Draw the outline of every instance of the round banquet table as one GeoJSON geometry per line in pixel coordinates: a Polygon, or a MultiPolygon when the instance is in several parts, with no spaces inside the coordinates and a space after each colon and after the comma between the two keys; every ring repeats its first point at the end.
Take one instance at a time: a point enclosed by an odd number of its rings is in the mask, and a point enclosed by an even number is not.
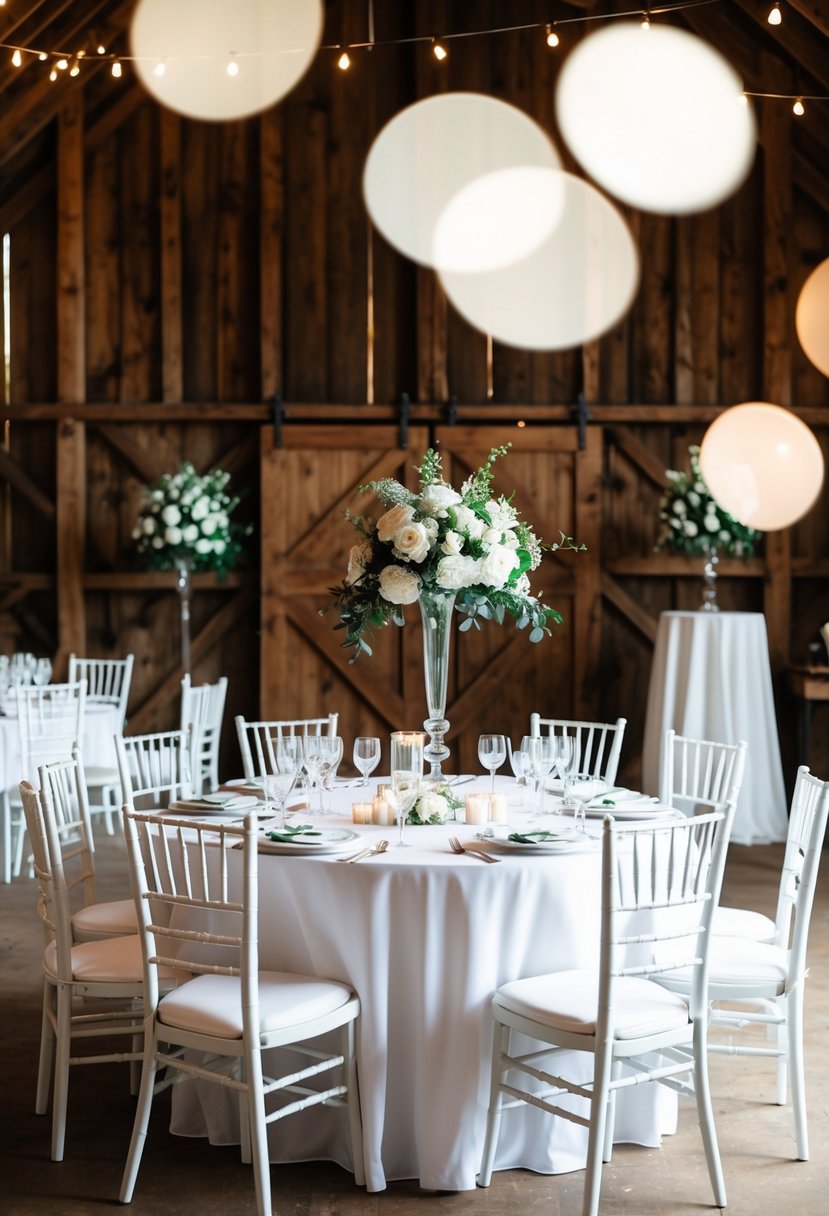
{"type": "MultiPolygon", "coordinates": [[[[84,709],[83,759],[87,766],[117,768],[114,737],[119,728],[118,712],[114,706],[87,702],[84,709]]],[[[19,726],[16,712],[0,715],[0,788],[7,789],[18,783],[24,776],[36,783],[37,774],[22,774],[21,769],[19,726]]]]}
{"type": "MultiPolygon", "coordinates": [[[[352,985],[361,999],[358,1063],[367,1190],[382,1191],[388,1179],[417,1179],[425,1190],[473,1189],[482,1151],[487,1108],[492,1034],[489,1006],[496,987],[509,980],[598,962],[601,846],[553,856],[501,853],[495,865],[449,851],[450,834],[469,842],[479,828],[456,823],[405,828],[408,846],[350,865],[328,856],[260,855],[260,967],[325,976],[352,985]]],[[[558,1173],[585,1167],[586,1130],[526,1105],[504,1113],[496,1169],[523,1167],[542,1173],[558,1173]]],[[[269,1153],[273,1162],[332,1160],[351,1170],[353,1164],[343,1111],[318,1106],[311,1112],[269,1126],[269,1153]]],[[[240,1142],[236,1094],[204,1081],[173,1088],[171,1132],[187,1136],[207,1136],[217,1145],[240,1142]]],[[[616,1140],[654,1146],[675,1126],[676,1099],[661,1086],[643,1086],[618,1094],[616,1140]]],[[[350,827],[350,806],[364,791],[341,787],[333,794],[333,814],[318,821],[325,827],[350,827]]],[[[365,843],[397,837],[397,827],[360,827],[365,843]]],[[[488,777],[457,792],[487,789],[488,777]]],[[[592,1056],[583,1055],[585,1081],[592,1073],[592,1056]]],[[[316,819],[303,809],[293,822],[316,819]]],[[[501,789],[513,784],[500,777],[501,789]]],[[[598,835],[600,822],[588,826],[598,835]]]]}
{"type": "Polygon", "coordinates": [[[744,739],[748,744],[747,764],[730,839],[739,844],[759,844],[785,841],[788,827],[786,800],[775,713],[765,619],[762,613],[734,612],[668,611],[660,615],[649,686],[642,760],[642,787],[647,793],[658,793],[662,746],[667,728],[682,735],[732,744],[744,739]]]}

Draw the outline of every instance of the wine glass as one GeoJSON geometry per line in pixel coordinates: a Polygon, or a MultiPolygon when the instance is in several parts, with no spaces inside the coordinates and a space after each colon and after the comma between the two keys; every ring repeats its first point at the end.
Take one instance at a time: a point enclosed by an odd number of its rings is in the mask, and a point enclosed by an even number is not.
{"type": "Polygon", "coordinates": [[[321,741],[321,757],[319,766],[321,799],[321,808],[324,794],[328,793],[328,805],[327,810],[329,814],[332,808],[331,793],[334,779],[343,755],[343,742],[340,736],[322,736],[321,741]]]}
{"type": "Polygon", "coordinates": [[[289,769],[266,774],[264,778],[264,794],[266,809],[269,813],[274,801],[278,811],[278,828],[284,828],[286,817],[285,803],[296,781],[297,773],[289,769]]]}
{"type": "Polygon", "coordinates": [[[509,752],[510,764],[520,792],[520,800],[517,807],[523,810],[524,804],[524,792],[531,774],[531,758],[528,752],[519,748],[514,749],[509,745],[509,752]]]}
{"type": "MultiPolygon", "coordinates": [[[[304,741],[304,769],[307,776],[307,787],[310,795],[313,790],[319,788],[320,772],[320,767],[322,760],[322,736],[309,735],[304,741]]],[[[321,793],[319,810],[322,811],[321,793]]]]}
{"type": "Polygon", "coordinates": [[[494,793],[495,772],[505,761],[507,752],[505,736],[501,734],[481,734],[478,740],[478,756],[480,764],[489,771],[491,779],[491,786],[490,793],[494,793]]]}
{"type": "Polygon", "coordinates": [[[529,768],[534,784],[534,794],[538,804],[538,815],[544,815],[544,792],[545,780],[554,767],[557,747],[555,739],[550,736],[523,736],[520,751],[525,751],[529,757],[529,768]]]}
{"type": "Polygon", "coordinates": [[[52,675],[52,664],[49,658],[43,657],[36,660],[32,675],[33,681],[36,686],[42,686],[48,684],[52,675]]]}
{"type": "Polygon", "coordinates": [[[362,775],[360,785],[364,787],[369,784],[369,777],[380,762],[381,754],[381,746],[380,739],[376,737],[359,737],[354,740],[353,751],[353,761],[355,766],[362,775]]]}
{"type": "Polygon", "coordinates": [[[399,835],[396,847],[408,847],[403,839],[403,830],[406,818],[419,796],[423,770],[423,753],[425,738],[424,732],[393,732],[391,738],[391,783],[386,795],[398,821],[399,835]]]}
{"type": "Polygon", "coordinates": [[[578,771],[580,758],[579,750],[574,739],[567,736],[558,737],[555,763],[556,771],[563,783],[563,796],[560,806],[561,810],[566,812],[573,811],[576,829],[586,833],[585,799],[578,797],[574,791],[579,775],[578,771]]]}

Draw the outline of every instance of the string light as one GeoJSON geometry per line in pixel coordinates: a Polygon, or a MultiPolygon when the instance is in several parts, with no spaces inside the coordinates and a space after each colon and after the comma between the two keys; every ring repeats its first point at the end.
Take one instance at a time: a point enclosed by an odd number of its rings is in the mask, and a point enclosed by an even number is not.
{"type": "Polygon", "coordinates": [[[122,75],[122,66],[119,60],[117,59],[113,61],[111,69],[111,75],[116,78],[120,78],[122,75]]]}
{"type": "Polygon", "coordinates": [[[560,42],[559,36],[553,29],[551,23],[547,23],[546,30],[546,42],[549,47],[554,48],[558,46],[560,42]]]}
{"type": "Polygon", "coordinates": [[[20,49],[16,48],[12,56],[11,62],[14,67],[20,67],[22,63],[22,57],[20,49]]]}
{"type": "Polygon", "coordinates": [[[769,12],[767,18],[768,25],[779,26],[782,22],[782,12],[779,3],[775,3],[769,12]]]}
{"type": "Polygon", "coordinates": [[[69,73],[70,77],[77,77],[80,72],[80,67],[77,58],[73,61],[69,73]]]}
{"type": "Polygon", "coordinates": [[[50,73],[49,79],[53,82],[57,80],[58,75],[57,70],[53,68],[50,73]]]}
{"type": "Polygon", "coordinates": [[[239,73],[239,65],[235,58],[234,52],[231,52],[230,58],[226,66],[226,72],[229,77],[236,77],[239,73]]]}
{"type": "Polygon", "coordinates": [[[345,72],[351,65],[351,61],[347,50],[343,50],[337,61],[338,68],[345,72]]]}
{"type": "Polygon", "coordinates": [[[56,66],[58,70],[63,71],[67,69],[69,65],[68,60],[62,57],[57,62],[56,66]]]}
{"type": "Polygon", "coordinates": [[[161,77],[165,75],[166,71],[166,63],[164,60],[160,60],[155,66],[153,71],[156,77],[161,77]]]}
{"type": "Polygon", "coordinates": [[[48,60],[48,56],[46,52],[40,52],[38,55],[38,59],[40,62],[44,62],[48,60]]]}
{"type": "Polygon", "coordinates": [[[440,40],[432,39],[433,45],[432,49],[434,57],[439,61],[444,61],[448,56],[448,52],[440,40]]]}
{"type": "Polygon", "coordinates": [[[799,117],[803,116],[805,112],[805,108],[801,97],[797,97],[792,108],[795,115],[799,117]]]}
{"type": "Polygon", "coordinates": [[[650,16],[647,10],[643,15],[640,23],[642,30],[650,30],[651,26],[650,16]]]}
{"type": "Polygon", "coordinates": [[[97,55],[106,55],[106,47],[102,44],[97,45],[97,55]]]}

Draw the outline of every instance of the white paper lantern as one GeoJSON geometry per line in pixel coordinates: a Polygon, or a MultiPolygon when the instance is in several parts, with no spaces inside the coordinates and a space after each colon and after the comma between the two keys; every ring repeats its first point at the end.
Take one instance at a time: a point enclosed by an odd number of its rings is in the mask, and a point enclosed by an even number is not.
{"type": "Polygon", "coordinates": [[[451,302],[472,325],[505,344],[525,349],[548,350],[572,348],[600,335],[618,321],[629,308],[637,288],[639,266],[636,248],[625,221],[613,205],[588,182],[558,170],[562,200],[561,213],[555,229],[537,250],[513,265],[479,274],[440,271],[441,281],[451,302]]]}
{"type": "Polygon", "coordinates": [[[700,467],[711,494],[721,506],[742,524],[764,531],[778,530],[793,524],[810,510],[820,493],[824,475],[824,462],[821,449],[812,431],[790,411],[773,404],[752,401],[732,407],[718,417],[707,430],[700,448],[700,467]]]}
{"type": "Polygon", "coordinates": [[[681,214],[697,212],[714,206],[737,190],[751,168],[756,146],[756,129],[752,109],[742,91],[742,83],[730,64],[711,46],[688,32],[662,24],[642,29],[639,24],[615,24],[588,37],[571,52],[557,79],[556,110],[560,133],[585,170],[610,193],[633,206],[658,213],[681,214]]]}
{"type": "Polygon", "coordinates": [[[323,7],[318,0],[172,0],[139,0],[133,15],[130,36],[136,71],[148,91],[164,106],[192,118],[222,121],[242,118],[264,110],[286,95],[305,73],[319,47],[323,26],[323,7]]]}
{"type": "Polygon", "coordinates": [[[811,273],[804,284],[798,299],[795,321],[798,338],[807,357],[824,375],[829,376],[829,257],[811,273]]]}
{"type": "Polygon", "coordinates": [[[499,265],[541,243],[555,222],[555,215],[520,204],[521,177],[499,176],[508,169],[556,169],[561,162],[546,132],[515,106],[480,94],[459,92],[434,96],[411,105],[391,119],[375,138],[365,164],[363,183],[365,202],[373,223],[395,248],[419,263],[430,266],[445,264],[455,269],[499,265]],[[458,225],[472,224],[476,228],[457,244],[458,225]]]}

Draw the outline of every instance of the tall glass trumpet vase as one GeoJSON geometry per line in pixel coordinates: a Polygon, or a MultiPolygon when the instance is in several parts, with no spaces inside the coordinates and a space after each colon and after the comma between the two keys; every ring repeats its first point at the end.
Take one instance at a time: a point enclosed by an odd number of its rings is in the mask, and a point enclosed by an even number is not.
{"type": "Polygon", "coordinates": [[[703,601],[699,611],[716,612],[720,609],[716,601],[717,593],[717,568],[719,560],[716,548],[711,548],[706,550],[703,572],[703,601]]]}
{"type": "Polygon", "coordinates": [[[441,766],[451,753],[443,740],[450,723],[445,719],[450,645],[450,632],[456,595],[451,592],[447,593],[422,589],[418,600],[423,626],[424,676],[428,716],[423,725],[430,738],[424,750],[424,759],[429,765],[429,772],[424,777],[424,786],[438,786],[445,781],[441,766]]]}
{"type": "Polygon", "coordinates": [[[181,638],[181,656],[182,666],[184,674],[190,674],[190,606],[192,595],[191,568],[189,563],[183,559],[176,559],[176,566],[177,573],[176,590],[179,596],[180,604],[181,638]]]}

